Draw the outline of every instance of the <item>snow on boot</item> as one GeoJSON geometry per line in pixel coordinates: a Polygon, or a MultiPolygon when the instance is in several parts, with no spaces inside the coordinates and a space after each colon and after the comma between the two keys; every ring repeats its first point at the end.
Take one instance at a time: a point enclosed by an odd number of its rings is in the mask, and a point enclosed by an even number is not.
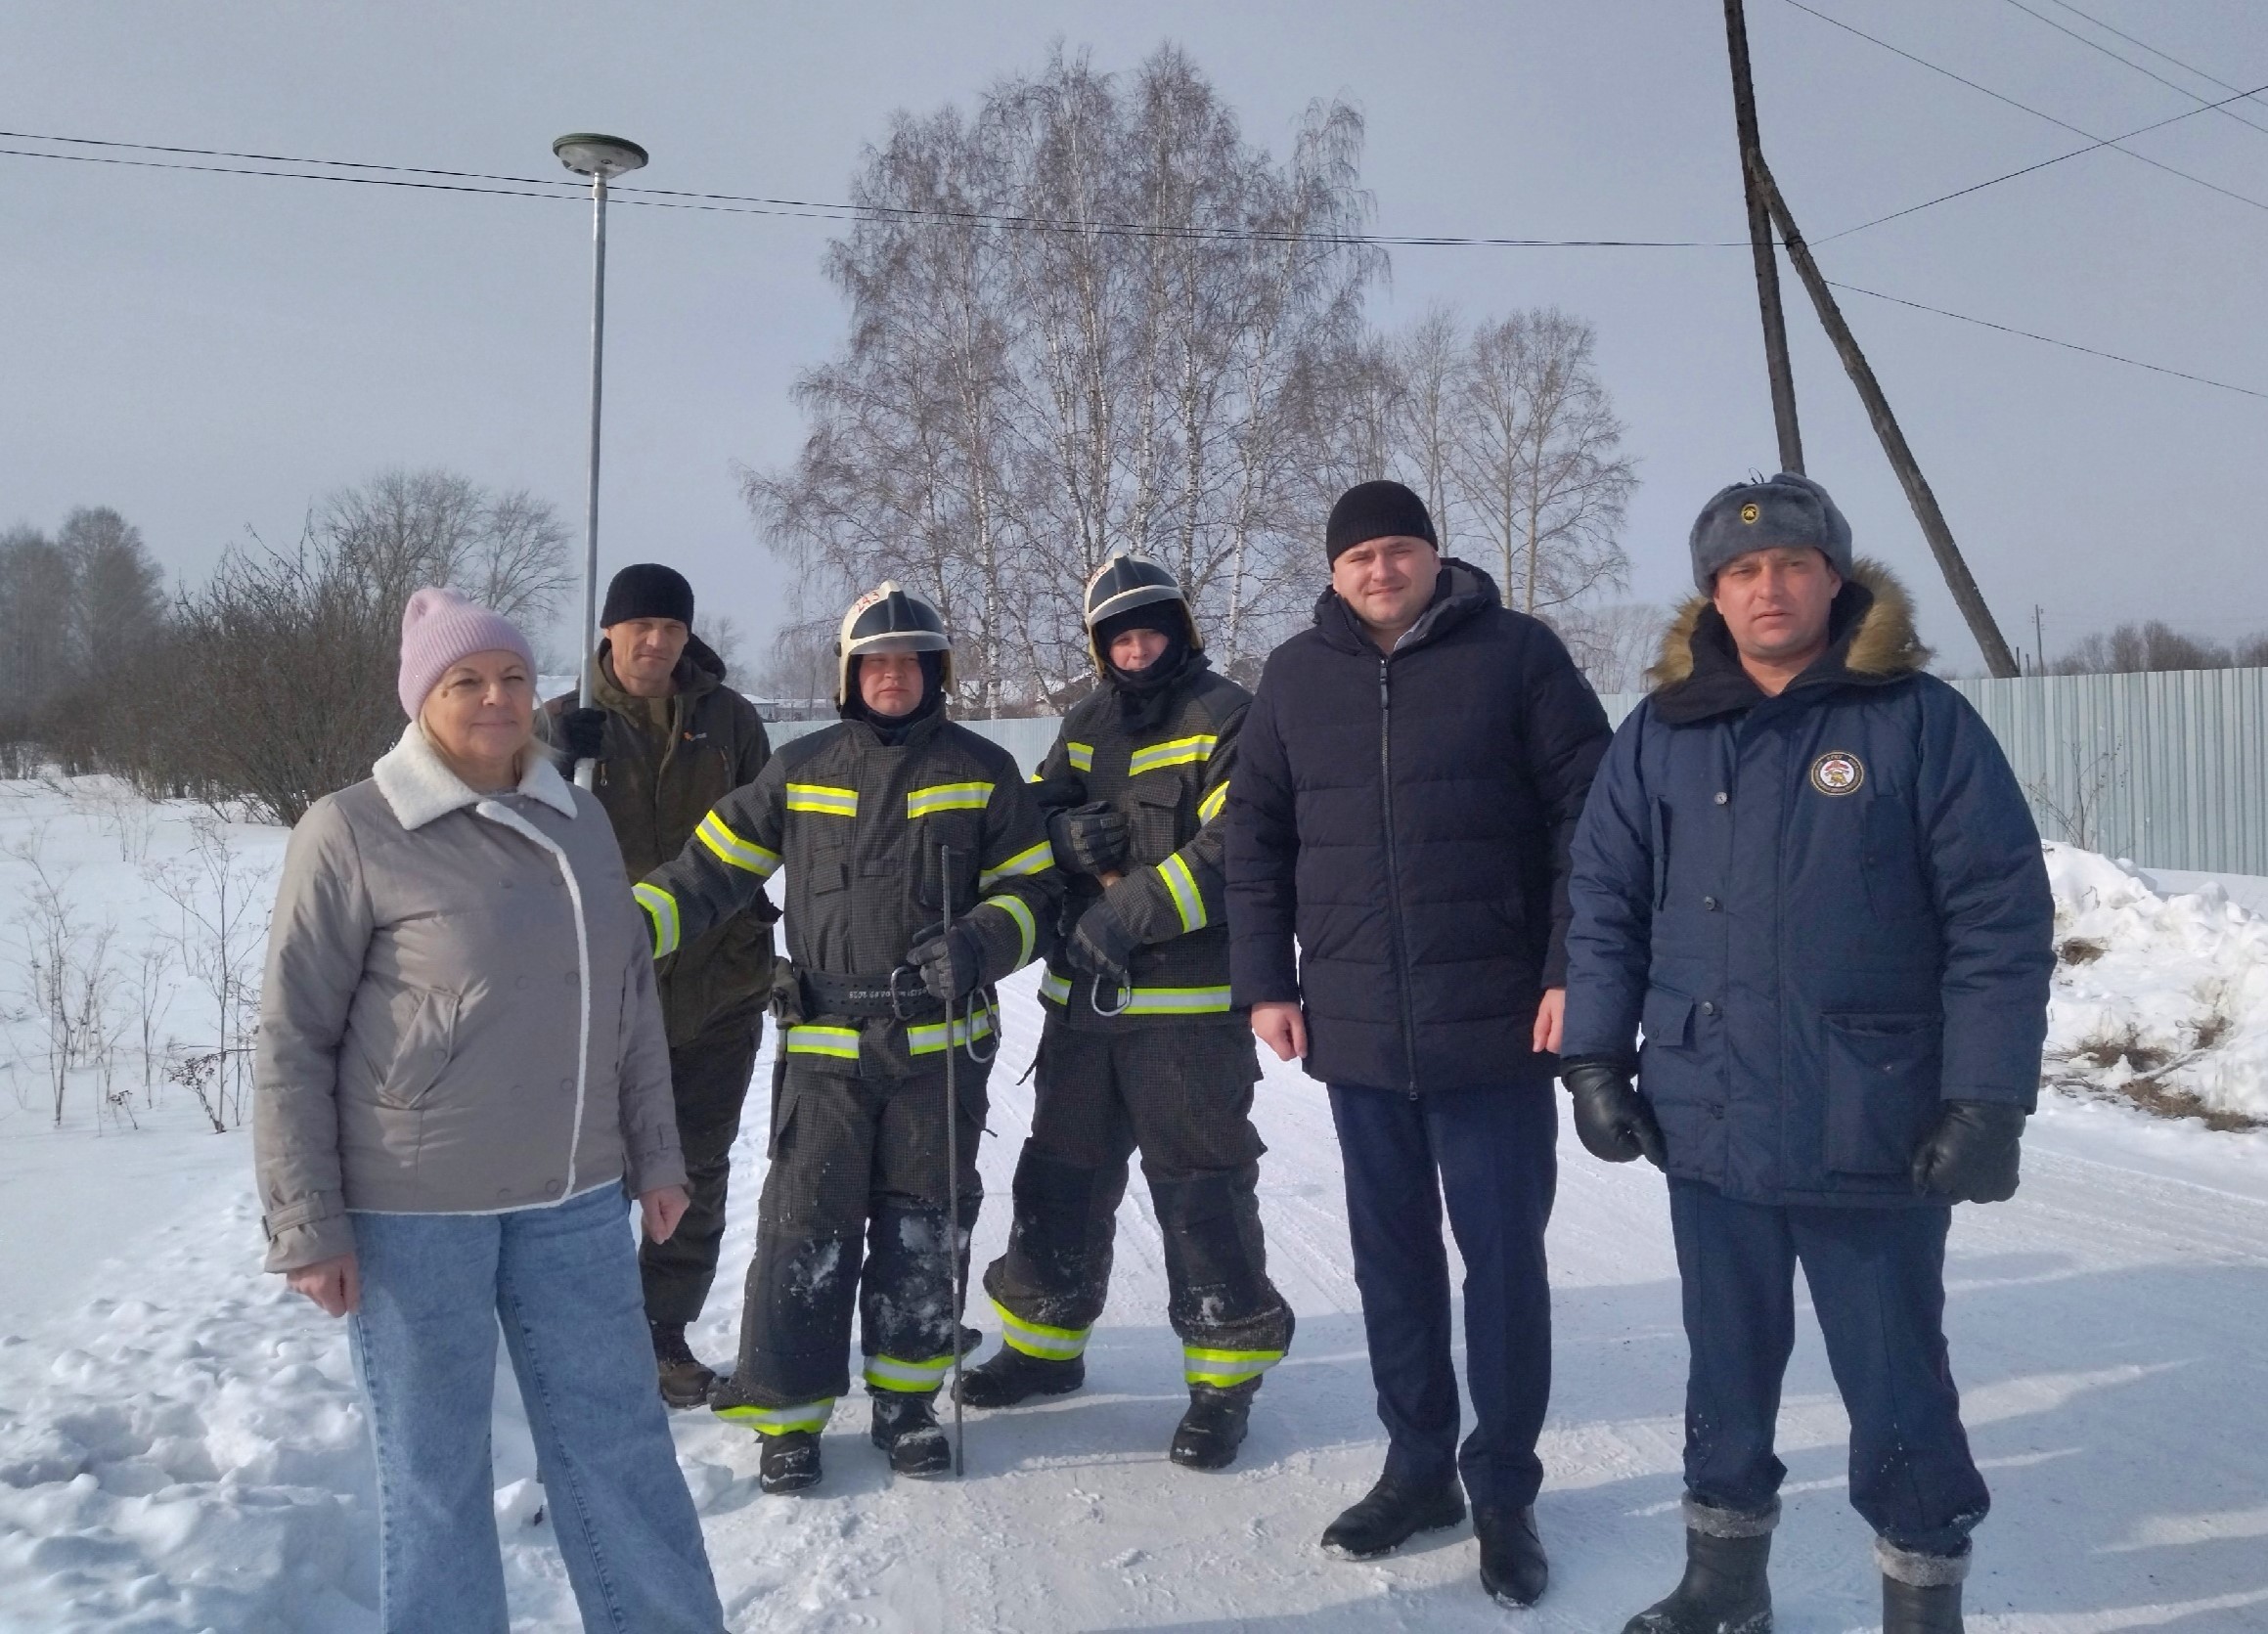
{"type": "Polygon", "coordinates": [[[1084,1383],[1084,1358],[1055,1359],[1036,1357],[1005,1345],[982,1365],[966,1370],[955,1384],[954,1397],[966,1406],[991,1409],[1014,1406],[1034,1396],[1059,1395],[1078,1390],[1084,1383]]]}
{"type": "Polygon", "coordinates": [[[1261,1381],[1255,1380],[1226,1389],[1199,1384],[1190,1387],[1190,1403],[1176,1430],[1169,1456],[1176,1465],[1202,1471],[1217,1471],[1230,1467],[1247,1433],[1249,1410],[1261,1381]]]}
{"type": "Polygon", "coordinates": [[[1766,1511],[1749,1515],[1713,1507],[1687,1498],[1683,1504],[1686,1524],[1686,1568],[1681,1581],[1668,1596],[1630,1619],[1623,1634],[1771,1634],[1772,1618],[1767,1573],[1771,1535],[1780,1514],[1777,1501],[1766,1511]]]}
{"type": "Polygon", "coordinates": [[[1332,1523],[1321,1539],[1325,1551],[1349,1559],[1367,1559],[1389,1554],[1417,1532],[1456,1525],[1465,1516],[1462,1487],[1453,1474],[1444,1485],[1411,1487],[1383,1476],[1370,1492],[1332,1523]]]}
{"type": "Polygon", "coordinates": [[[1883,1573],[1884,1634],[1964,1634],[1961,1586],[1969,1571],[1971,1557],[1966,1541],[1958,1554],[1932,1554],[1903,1549],[1878,1536],[1875,1553],[1883,1573]]]}
{"type": "Polygon", "coordinates": [[[762,1491],[768,1495],[795,1491],[816,1485],[822,1478],[821,1440],[817,1432],[791,1431],[774,1435],[762,1435],[759,1482],[762,1491]]]}
{"type": "Polygon", "coordinates": [[[1543,1595],[1548,1579],[1548,1561],[1535,1526],[1534,1508],[1476,1507],[1472,1515],[1480,1550],[1480,1573],[1484,1590],[1499,1605],[1517,1609],[1531,1606],[1543,1595]]]}
{"type": "Polygon", "coordinates": [[[680,1410],[706,1405],[718,1375],[695,1357],[686,1340],[686,1324],[649,1321],[649,1334],[656,1362],[660,1393],[668,1408],[680,1410]]]}
{"type": "Polygon", "coordinates": [[[952,1466],[951,1445],[934,1413],[934,1392],[876,1391],[872,1395],[871,1440],[888,1454],[893,1473],[904,1476],[927,1477],[948,1473],[952,1466]]]}

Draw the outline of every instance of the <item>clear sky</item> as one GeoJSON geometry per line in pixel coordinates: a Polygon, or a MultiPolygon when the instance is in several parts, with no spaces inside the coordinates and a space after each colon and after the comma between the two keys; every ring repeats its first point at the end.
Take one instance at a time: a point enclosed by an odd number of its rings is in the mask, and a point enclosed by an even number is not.
{"type": "MultiPolygon", "coordinates": [[[[1308,100],[1340,93],[1362,106],[1381,232],[1736,240],[1744,230],[1717,0],[1211,0],[1204,4],[933,0],[920,4],[310,4],[261,0],[206,5],[0,2],[0,122],[15,130],[546,176],[559,131],[615,130],[652,150],[651,185],[835,200],[893,110],[970,101],[992,77],[1036,66],[1053,38],[1123,68],[1167,38],[1185,44],[1242,115],[1249,138],[1278,150],[1308,100]]],[[[194,579],[247,526],[289,543],[310,499],[387,464],[448,464],[490,484],[532,487],[580,528],[588,314],[588,205],[0,158],[0,522],[52,527],[80,503],[120,508],[169,567],[194,579]]],[[[2010,640],[2029,646],[2037,602],[2052,652],[2091,627],[2153,615],[2225,639],[2268,624],[2268,403],[1847,295],[1845,304],[2010,640]]],[[[1821,247],[1830,277],[2268,392],[2268,127],[2205,112],[2132,145],[2250,203],[2105,150],[1821,247]]],[[[612,213],[604,563],[658,556],[687,568],[706,608],[768,626],[781,571],[755,541],[732,470],[788,461],[800,436],[790,383],[839,341],[844,310],[820,274],[828,222],[621,208],[612,213]]],[[[1589,317],[1644,482],[1629,515],[1635,596],[1666,600],[1685,584],[1684,529],[1714,487],[1776,462],[1746,249],[1398,249],[1375,316],[1397,324],[1442,298],[1474,315],[1552,302],[1589,317]]],[[[2070,133],[1892,56],[1781,0],[1749,0],[1765,151],[1811,239],[2080,146],[2070,133]]],[[[1808,5],[2097,135],[2116,135],[2196,105],[1999,0],[1806,0],[1808,5]]],[[[1920,590],[1926,633],[1957,667],[1978,662],[1846,380],[1792,279],[1787,287],[1809,470],[1837,493],[1859,537],[1920,590]]],[[[2268,82],[2268,8],[2243,0],[2073,0],[2085,11],[2241,88],[2268,82]]],[[[2086,32],[2055,0],[2023,4],[2086,32]]]]}

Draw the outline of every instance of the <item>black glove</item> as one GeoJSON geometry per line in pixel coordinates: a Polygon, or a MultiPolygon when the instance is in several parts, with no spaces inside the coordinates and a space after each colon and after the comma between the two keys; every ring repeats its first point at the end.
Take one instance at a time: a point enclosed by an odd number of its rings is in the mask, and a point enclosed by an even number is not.
{"type": "Polygon", "coordinates": [[[565,710],[556,720],[556,742],[562,758],[570,762],[603,759],[604,729],[607,714],[606,710],[594,706],[565,710]]]}
{"type": "Polygon", "coordinates": [[[916,941],[907,955],[908,962],[919,969],[924,987],[935,997],[949,1004],[971,993],[983,979],[984,952],[980,933],[972,922],[963,918],[941,932],[932,931],[916,941]]]}
{"type": "Polygon", "coordinates": [[[1141,943],[1128,927],[1106,896],[1090,906],[1078,921],[1065,948],[1065,957],[1077,968],[1104,977],[1122,987],[1130,986],[1131,959],[1141,943]]]}
{"type": "Polygon", "coordinates": [[[2020,1141],[2027,1114],[2023,1107],[2009,1102],[1944,1101],[1936,1125],[1912,1155],[1911,1175],[1916,1192],[1957,1201],[1987,1203],[2009,1200],[2018,1189],[2020,1141]]]}
{"type": "Polygon", "coordinates": [[[1048,836],[1060,866],[1092,876],[1125,869],[1128,851],[1128,823],[1123,814],[1106,803],[1098,802],[1052,813],[1047,821],[1048,836]]]}
{"type": "Polygon", "coordinates": [[[1571,1093],[1575,1125],[1581,1143],[1593,1156],[1610,1163],[1624,1163],[1643,1156],[1660,1170],[1665,1165],[1666,1145],[1650,1104],[1633,1088],[1631,1071],[1622,1062],[1592,1058],[1563,1063],[1561,1078],[1571,1093]]]}

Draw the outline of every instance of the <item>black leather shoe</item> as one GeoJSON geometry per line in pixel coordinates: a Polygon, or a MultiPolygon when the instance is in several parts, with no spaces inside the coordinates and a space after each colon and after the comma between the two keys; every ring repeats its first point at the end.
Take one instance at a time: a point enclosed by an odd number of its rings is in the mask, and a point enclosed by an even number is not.
{"type": "Polygon", "coordinates": [[[1475,1530],[1480,1549],[1480,1573],[1484,1590],[1498,1604],[1519,1609],[1531,1606],[1543,1595],[1548,1579],[1548,1561],[1535,1526],[1533,1506],[1518,1508],[1477,1507],[1474,1511],[1475,1530]]]}
{"type": "Polygon", "coordinates": [[[1230,1467],[1246,1435],[1251,1402],[1259,1388],[1258,1380],[1226,1389],[1201,1385],[1190,1387],[1191,1401],[1177,1429],[1170,1447],[1170,1460],[1180,1467],[1204,1471],[1217,1471],[1230,1467]]]}
{"type": "Polygon", "coordinates": [[[1367,1559],[1389,1554],[1417,1532],[1453,1526],[1465,1518],[1465,1505],[1461,1485],[1453,1475],[1443,1486],[1409,1487],[1383,1477],[1365,1497],[1343,1513],[1326,1530],[1321,1541],[1326,1551],[1350,1559],[1367,1559]]]}
{"type": "Polygon", "coordinates": [[[816,1485],[822,1478],[821,1441],[817,1432],[793,1431],[761,1436],[760,1489],[768,1495],[795,1491],[816,1485]]]}
{"type": "Polygon", "coordinates": [[[656,1362],[660,1395],[669,1409],[682,1410],[706,1405],[718,1376],[691,1352],[686,1339],[686,1324],[649,1322],[649,1332],[656,1362]]]}
{"type": "Polygon", "coordinates": [[[877,1391],[872,1397],[871,1440],[888,1454],[893,1473],[911,1477],[928,1477],[949,1473],[952,1463],[951,1445],[934,1413],[934,1392],[915,1393],[877,1391]]]}
{"type": "Polygon", "coordinates": [[[982,1365],[964,1371],[954,1387],[954,1397],[966,1406],[991,1409],[1011,1407],[1033,1397],[1058,1395],[1076,1391],[1084,1384],[1084,1360],[1080,1357],[1053,1359],[1035,1357],[1005,1345],[982,1365]]]}

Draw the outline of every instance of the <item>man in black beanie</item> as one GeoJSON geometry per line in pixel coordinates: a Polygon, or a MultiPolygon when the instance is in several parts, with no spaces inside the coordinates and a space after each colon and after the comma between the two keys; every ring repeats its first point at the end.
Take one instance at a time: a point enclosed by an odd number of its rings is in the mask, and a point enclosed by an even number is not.
{"type": "Polygon", "coordinates": [[[1600,704],[1547,625],[1505,607],[1482,570],[1443,556],[1423,502],[1402,484],[1375,480],[1347,491],[1324,530],[1332,583],[1315,603],[1314,623],[1269,655],[1248,716],[1226,814],[1232,995],[1270,1049],[1327,1084],[1345,1165],[1351,1237],[1388,1457],[1378,1484],[1325,1530],[1325,1548],[1358,1559],[1388,1553],[1418,1531],[1456,1524],[1471,1496],[1485,1590],[1503,1604],[1530,1605],[1544,1591],[1548,1569],[1533,1508],[1543,1475],[1535,1450],[1549,1393],[1550,1347],[1544,1234],[1556,1183],[1554,1077],[1564,984],[1569,845],[1609,732],[1600,704]],[[1467,1380],[1479,1423],[1460,1450],[1446,1257],[1439,1223],[1444,1204],[1465,1263],[1467,1380]]]}
{"type": "MultiPolygon", "coordinates": [[[[754,705],[725,685],[725,663],[691,632],[695,601],[689,581],[667,565],[640,562],[615,574],[604,599],[590,709],[578,708],[574,692],[549,700],[538,725],[565,761],[595,760],[594,791],[606,810],[632,880],[677,856],[710,807],[756,776],[771,756],[767,733],[754,705]]],[[[774,958],[771,924],[760,916],[743,914],[685,947],[657,970],[691,1202],[676,1232],[667,1242],[641,1245],[642,1279],[662,1394],[673,1408],[705,1403],[715,1374],[690,1351],[685,1330],[699,1314],[716,1271],[725,1218],[730,1155],[758,1048],[774,958]]]]}

